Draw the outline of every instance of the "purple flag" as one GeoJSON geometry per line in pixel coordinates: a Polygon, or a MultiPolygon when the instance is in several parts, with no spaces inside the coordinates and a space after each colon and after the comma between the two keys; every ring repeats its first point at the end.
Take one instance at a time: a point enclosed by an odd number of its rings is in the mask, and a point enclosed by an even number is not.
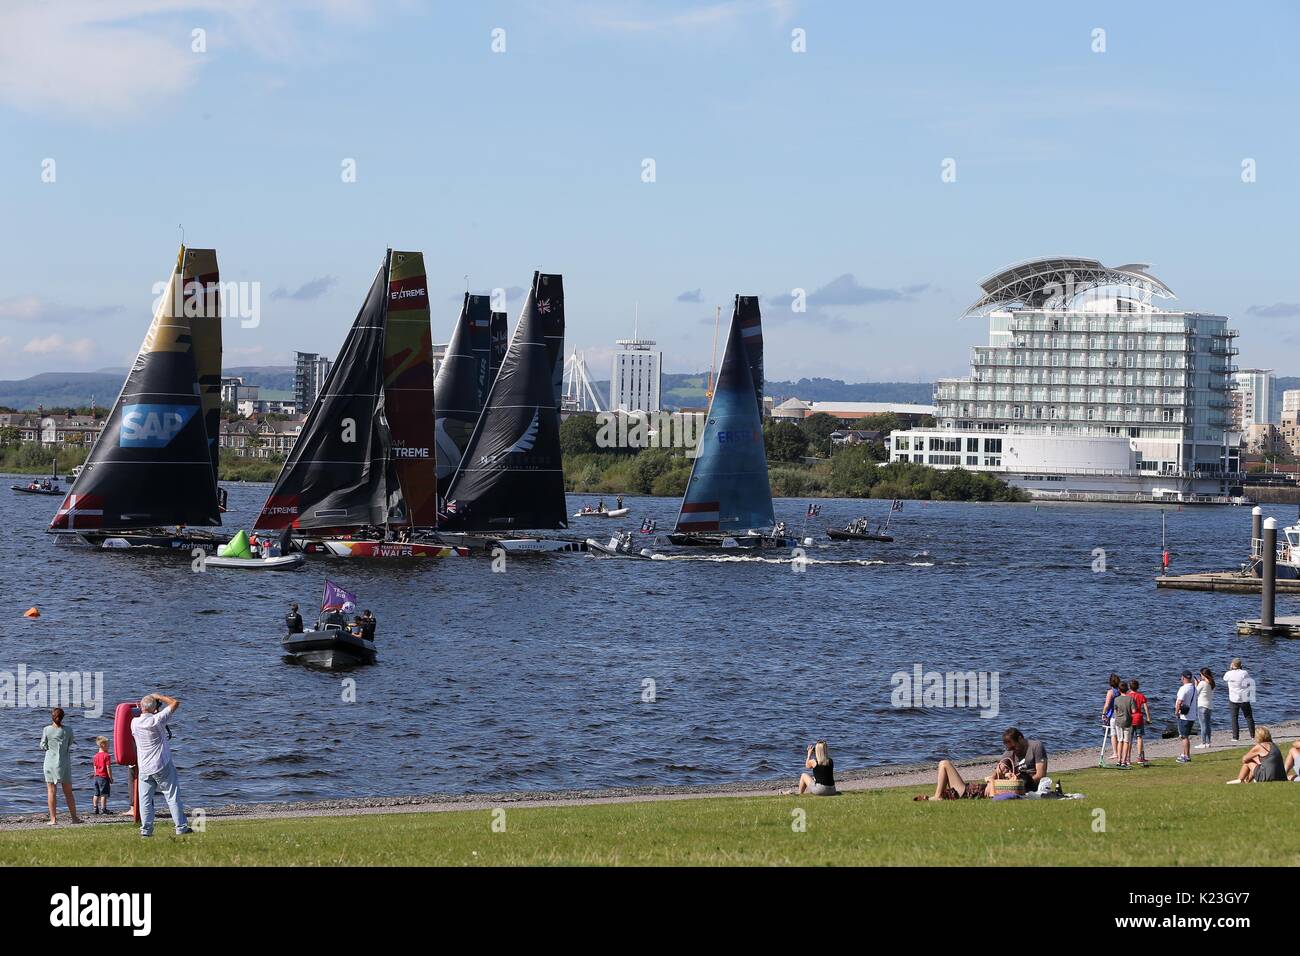
{"type": "Polygon", "coordinates": [[[355,605],[355,595],[326,580],[322,606],[322,610],[340,609],[346,604],[350,603],[355,605]]]}

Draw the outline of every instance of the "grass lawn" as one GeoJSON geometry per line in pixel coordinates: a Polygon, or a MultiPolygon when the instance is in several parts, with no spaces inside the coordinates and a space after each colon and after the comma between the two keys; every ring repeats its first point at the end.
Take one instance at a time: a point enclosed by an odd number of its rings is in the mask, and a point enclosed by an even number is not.
{"type": "Polygon", "coordinates": [[[853,865],[1300,865],[1300,784],[1224,786],[1239,765],[1241,750],[1195,757],[1189,766],[1162,759],[1149,769],[1069,771],[1059,775],[1067,791],[1086,793],[1085,800],[915,803],[916,788],[852,792],[837,798],[719,798],[530,809],[505,809],[505,832],[494,832],[492,811],[384,814],[257,821],[210,820],[204,833],[177,839],[163,817],[152,840],[141,840],[129,824],[0,832],[0,865],[531,865],[536,864],[853,865]],[[795,810],[805,811],[806,830],[797,833],[795,810]]]}

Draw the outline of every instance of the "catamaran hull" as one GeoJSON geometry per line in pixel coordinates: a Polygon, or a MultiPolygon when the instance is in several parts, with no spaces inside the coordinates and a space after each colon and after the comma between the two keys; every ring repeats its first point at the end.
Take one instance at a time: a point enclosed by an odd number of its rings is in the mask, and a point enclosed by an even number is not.
{"type": "Polygon", "coordinates": [[[508,553],[520,554],[527,553],[550,553],[583,552],[587,551],[587,542],[567,539],[543,539],[522,538],[518,539],[492,539],[491,547],[498,547],[508,553]]]}
{"type": "Polygon", "coordinates": [[[461,557],[470,555],[469,549],[439,543],[374,541],[339,539],[324,539],[319,542],[333,556],[344,558],[381,559],[407,559],[461,557]]]}
{"type": "Polygon", "coordinates": [[[227,543],[227,538],[201,533],[174,533],[170,534],[141,532],[82,532],[60,533],[60,540],[67,538],[98,549],[113,550],[182,551],[189,555],[196,548],[213,553],[218,546],[227,543]]]}
{"type": "Polygon", "coordinates": [[[675,532],[668,535],[668,540],[675,545],[685,547],[698,547],[720,549],[765,550],[787,550],[797,546],[797,541],[791,537],[751,534],[728,535],[724,534],[709,535],[685,532],[675,532]]]}
{"type": "Polygon", "coordinates": [[[315,667],[332,670],[342,669],[376,663],[377,653],[374,643],[340,630],[308,631],[285,635],[281,642],[282,648],[287,655],[297,662],[315,667]]]}

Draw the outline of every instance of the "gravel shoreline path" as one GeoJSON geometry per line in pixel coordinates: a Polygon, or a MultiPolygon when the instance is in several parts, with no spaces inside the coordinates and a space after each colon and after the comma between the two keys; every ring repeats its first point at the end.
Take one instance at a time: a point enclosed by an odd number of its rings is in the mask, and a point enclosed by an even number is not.
{"type": "MultiPolygon", "coordinates": [[[[503,806],[519,808],[627,803],[724,797],[774,796],[793,793],[798,777],[793,773],[789,778],[761,781],[748,781],[709,786],[666,786],[588,790],[527,791],[475,794],[438,794],[398,797],[360,797],[305,802],[232,805],[204,809],[208,820],[229,819],[257,820],[390,813],[418,813],[485,810],[503,806]]],[[[893,765],[837,772],[837,788],[847,791],[902,787],[933,788],[935,780],[935,762],[920,764],[893,765]]],[[[1053,754],[1049,745],[1049,777],[1098,766],[1098,746],[1053,754]]],[[[47,829],[45,813],[0,815],[0,831],[24,829],[47,829]]],[[[961,770],[973,769],[972,779],[989,773],[999,755],[987,755],[955,762],[961,770]]],[[[1177,739],[1147,740],[1147,754],[1153,758],[1172,758],[1179,752],[1177,739]]],[[[1300,722],[1288,722],[1271,727],[1275,740],[1288,740],[1300,736],[1300,722]]],[[[103,817],[83,816],[90,826],[132,822],[128,812],[103,817]]],[[[1234,749],[1244,750],[1250,743],[1244,736],[1238,744],[1225,737],[1210,752],[1234,749]]],[[[166,828],[171,822],[163,806],[159,825],[166,828]]],[[[60,827],[70,826],[64,809],[60,806],[60,827]]],[[[1192,750],[1193,758],[1204,751],[1192,750]]]]}

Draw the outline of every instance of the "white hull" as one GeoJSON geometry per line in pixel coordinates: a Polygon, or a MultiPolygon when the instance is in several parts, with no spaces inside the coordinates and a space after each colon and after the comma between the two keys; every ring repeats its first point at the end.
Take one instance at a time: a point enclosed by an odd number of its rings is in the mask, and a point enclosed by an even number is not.
{"type": "Polygon", "coordinates": [[[606,544],[599,542],[591,538],[586,539],[587,550],[593,554],[615,557],[644,558],[651,558],[654,554],[647,548],[640,551],[623,550],[618,547],[616,539],[606,544]]]}
{"type": "Polygon", "coordinates": [[[203,567],[232,568],[243,570],[293,570],[302,566],[305,561],[305,556],[300,553],[262,558],[250,558],[206,557],[203,562],[203,567]]]}
{"type": "Polygon", "coordinates": [[[581,511],[574,514],[573,517],[578,518],[617,518],[626,516],[631,510],[627,507],[603,511],[589,511],[585,512],[581,511]]]}
{"type": "Polygon", "coordinates": [[[586,550],[586,542],[558,539],[497,539],[492,543],[508,553],[541,553],[580,552],[586,550]]]}
{"type": "Polygon", "coordinates": [[[442,543],[420,542],[393,542],[366,540],[336,539],[323,539],[321,542],[332,556],[343,558],[397,559],[410,558],[442,558],[468,555],[468,549],[442,543]]]}

